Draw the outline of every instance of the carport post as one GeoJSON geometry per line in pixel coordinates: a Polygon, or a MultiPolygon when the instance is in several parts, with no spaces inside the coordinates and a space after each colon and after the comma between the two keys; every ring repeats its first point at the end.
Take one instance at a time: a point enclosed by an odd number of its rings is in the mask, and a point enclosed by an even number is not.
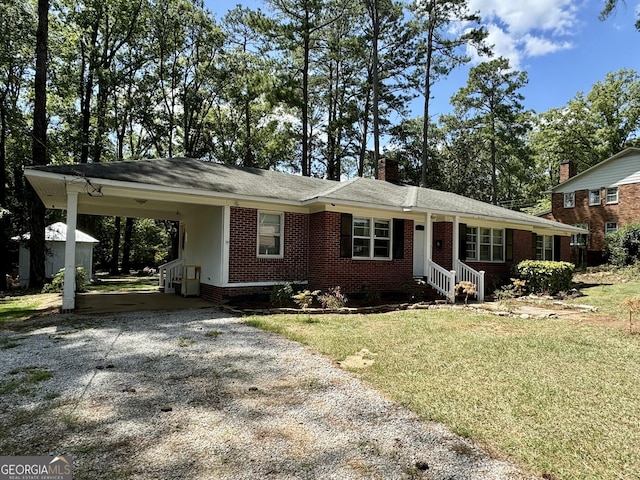
{"type": "Polygon", "coordinates": [[[67,230],[65,248],[65,258],[64,285],[62,307],[62,311],[71,311],[75,309],[75,269],[76,247],[76,232],[78,204],[78,192],[67,189],[67,230]]]}

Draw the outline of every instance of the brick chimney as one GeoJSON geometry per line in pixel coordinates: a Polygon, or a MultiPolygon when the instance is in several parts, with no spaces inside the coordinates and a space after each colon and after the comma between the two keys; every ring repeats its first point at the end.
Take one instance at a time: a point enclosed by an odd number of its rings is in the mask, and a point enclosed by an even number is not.
{"type": "Polygon", "coordinates": [[[576,175],[576,167],[574,161],[568,160],[561,163],[560,165],[559,178],[559,182],[562,183],[572,177],[576,175]]]}
{"type": "Polygon", "coordinates": [[[385,158],[381,158],[378,162],[378,180],[381,180],[396,184],[400,184],[399,171],[399,165],[397,161],[385,158]]]}

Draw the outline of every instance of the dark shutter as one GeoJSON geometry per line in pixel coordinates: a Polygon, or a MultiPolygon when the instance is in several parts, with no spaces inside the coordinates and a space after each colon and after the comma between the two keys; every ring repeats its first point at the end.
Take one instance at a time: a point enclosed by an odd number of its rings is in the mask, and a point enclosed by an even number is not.
{"type": "Polygon", "coordinates": [[[466,261],[467,243],[467,225],[463,223],[459,223],[459,233],[458,231],[459,239],[459,244],[458,259],[462,261],[466,261]]]}
{"type": "Polygon", "coordinates": [[[510,262],[514,260],[514,229],[505,229],[505,245],[506,249],[505,256],[505,261],[510,262]]]}
{"type": "Polygon", "coordinates": [[[553,260],[556,261],[561,261],[561,236],[556,235],[554,236],[553,251],[553,260]]]}
{"type": "Polygon", "coordinates": [[[405,235],[404,228],[404,219],[397,219],[393,218],[393,235],[392,258],[395,259],[404,259],[404,239],[405,235]]]}
{"type": "Polygon", "coordinates": [[[352,258],[352,215],[347,213],[341,213],[340,234],[340,258],[352,258]]]}
{"type": "Polygon", "coordinates": [[[537,258],[537,234],[533,233],[532,234],[532,238],[531,255],[531,259],[536,260],[537,258]]]}

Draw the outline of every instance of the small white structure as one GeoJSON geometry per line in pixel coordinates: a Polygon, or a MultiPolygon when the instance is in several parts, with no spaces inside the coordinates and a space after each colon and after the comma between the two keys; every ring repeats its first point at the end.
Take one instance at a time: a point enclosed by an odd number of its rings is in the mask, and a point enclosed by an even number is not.
{"type": "MultiPolygon", "coordinates": [[[[45,261],[45,278],[53,278],[61,269],[65,267],[65,245],[67,234],[67,225],[61,221],[45,227],[45,246],[46,250],[45,261]]],[[[76,229],[76,252],[75,265],[84,267],[87,272],[87,278],[93,278],[93,251],[94,245],[98,240],[89,235],[76,229]]],[[[30,237],[30,232],[13,238],[13,240],[20,241],[19,258],[19,274],[21,287],[27,287],[29,283],[30,257],[30,253],[27,243],[30,237]]]]}

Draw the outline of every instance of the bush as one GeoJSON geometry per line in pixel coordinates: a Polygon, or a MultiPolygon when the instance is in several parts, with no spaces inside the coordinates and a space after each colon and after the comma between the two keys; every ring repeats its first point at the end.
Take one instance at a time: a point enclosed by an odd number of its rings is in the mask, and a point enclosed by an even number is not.
{"type": "Polygon", "coordinates": [[[519,279],[526,281],[526,286],[531,293],[543,293],[556,294],[561,291],[567,291],[571,289],[574,264],[565,262],[526,260],[517,264],[514,268],[514,272],[519,279]]]}
{"type": "MultiPolygon", "coordinates": [[[[64,288],[64,267],[55,275],[51,282],[45,285],[42,290],[42,293],[56,293],[63,292],[64,288]]],[[[76,292],[82,292],[86,291],[86,286],[88,282],[86,268],[79,266],[76,269],[76,292]]]]}
{"type": "Polygon", "coordinates": [[[632,265],[640,260],[640,223],[633,223],[623,227],[607,236],[604,251],[605,259],[611,264],[618,266],[632,265]]]}
{"type": "Polygon", "coordinates": [[[274,285],[270,293],[270,300],[272,304],[277,305],[284,305],[288,303],[291,299],[294,293],[295,284],[291,282],[286,282],[281,285],[274,285]]]}
{"type": "Polygon", "coordinates": [[[340,285],[330,289],[325,293],[318,296],[318,300],[324,309],[337,310],[345,306],[348,301],[347,296],[341,292],[340,285]]]}

